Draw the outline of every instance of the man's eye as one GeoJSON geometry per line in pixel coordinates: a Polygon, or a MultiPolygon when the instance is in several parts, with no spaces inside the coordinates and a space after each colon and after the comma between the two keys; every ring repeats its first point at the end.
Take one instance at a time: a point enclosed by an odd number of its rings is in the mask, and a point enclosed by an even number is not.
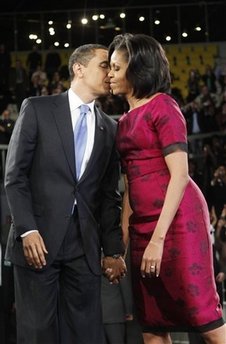
{"type": "Polygon", "coordinates": [[[106,62],[106,64],[101,64],[100,67],[105,69],[109,68],[109,66],[106,62]]]}

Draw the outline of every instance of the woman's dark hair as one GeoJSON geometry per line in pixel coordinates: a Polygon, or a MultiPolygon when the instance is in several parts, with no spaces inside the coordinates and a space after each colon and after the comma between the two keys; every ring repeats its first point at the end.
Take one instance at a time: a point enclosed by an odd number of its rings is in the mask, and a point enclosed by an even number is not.
{"type": "Polygon", "coordinates": [[[133,89],[133,96],[139,99],[143,98],[147,98],[158,92],[169,92],[170,88],[171,79],[170,75],[169,64],[163,48],[159,42],[152,37],[142,34],[137,34],[133,35],[129,33],[122,35],[117,35],[109,46],[109,60],[110,60],[112,53],[116,50],[123,52],[128,63],[128,67],[126,73],[126,77],[133,89]]]}

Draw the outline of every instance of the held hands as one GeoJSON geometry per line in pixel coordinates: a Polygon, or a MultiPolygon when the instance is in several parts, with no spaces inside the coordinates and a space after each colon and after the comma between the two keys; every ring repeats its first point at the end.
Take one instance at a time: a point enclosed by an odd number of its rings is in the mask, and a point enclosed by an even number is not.
{"type": "Polygon", "coordinates": [[[160,273],[161,262],[162,258],[164,242],[163,240],[161,241],[156,242],[151,240],[147,246],[144,252],[141,265],[141,274],[143,278],[148,277],[158,277],[160,273]]]}
{"type": "Polygon", "coordinates": [[[42,269],[42,267],[46,265],[46,263],[45,254],[49,254],[46,248],[43,240],[39,232],[33,232],[22,238],[22,240],[24,255],[28,264],[31,266],[33,266],[37,269],[42,269]]]}
{"type": "Polygon", "coordinates": [[[102,268],[104,275],[108,278],[109,282],[115,284],[119,283],[120,279],[124,277],[126,273],[127,270],[125,262],[122,256],[116,258],[109,256],[107,256],[102,259],[102,268]]]}
{"type": "Polygon", "coordinates": [[[219,283],[223,283],[224,279],[225,281],[225,277],[226,277],[224,272],[219,272],[215,278],[216,282],[219,283]]]}

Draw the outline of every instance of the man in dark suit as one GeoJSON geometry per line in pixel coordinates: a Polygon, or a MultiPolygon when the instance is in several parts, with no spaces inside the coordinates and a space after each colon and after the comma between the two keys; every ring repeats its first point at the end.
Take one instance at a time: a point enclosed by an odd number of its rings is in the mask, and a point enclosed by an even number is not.
{"type": "Polygon", "coordinates": [[[17,321],[17,344],[103,344],[100,289],[101,283],[101,246],[104,253],[104,268],[109,269],[112,280],[117,282],[125,272],[125,263],[121,256],[124,252],[121,235],[120,222],[120,211],[121,199],[118,191],[119,169],[119,160],[115,145],[116,122],[95,107],[94,100],[99,96],[109,93],[109,70],[107,49],[100,45],[89,44],[76,48],[69,60],[69,70],[71,78],[71,86],[68,91],[59,95],[28,98],[24,100],[10,141],[6,165],[5,186],[12,219],[12,223],[9,235],[6,257],[14,266],[15,293],[17,321]],[[87,141],[80,174],[76,178],[76,161],[73,130],[80,115],[80,106],[85,103],[89,107],[86,115],[87,133],[87,141]]]}

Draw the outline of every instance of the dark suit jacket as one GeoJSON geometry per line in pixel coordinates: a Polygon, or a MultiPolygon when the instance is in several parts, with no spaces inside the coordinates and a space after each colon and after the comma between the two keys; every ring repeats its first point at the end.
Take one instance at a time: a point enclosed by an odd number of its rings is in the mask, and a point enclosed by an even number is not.
{"type": "Polygon", "coordinates": [[[84,248],[90,267],[95,274],[101,274],[100,261],[100,249],[102,245],[105,255],[123,252],[123,247],[121,237],[121,230],[119,225],[121,200],[118,190],[119,168],[119,159],[115,146],[116,122],[101,111],[95,108],[96,119],[95,140],[92,154],[86,169],[79,182],[76,182],[73,132],[67,91],[59,95],[53,96],[33,97],[24,100],[10,142],[7,157],[6,165],[5,186],[9,205],[12,217],[12,224],[8,240],[6,258],[19,265],[28,267],[24,257],[20,235],[29,230],[38,229],[44,240],[48,251],[47,260],[47,266],[54,260],[66,233],[69,223],[74,200],[76,198],[84,248]]]}

